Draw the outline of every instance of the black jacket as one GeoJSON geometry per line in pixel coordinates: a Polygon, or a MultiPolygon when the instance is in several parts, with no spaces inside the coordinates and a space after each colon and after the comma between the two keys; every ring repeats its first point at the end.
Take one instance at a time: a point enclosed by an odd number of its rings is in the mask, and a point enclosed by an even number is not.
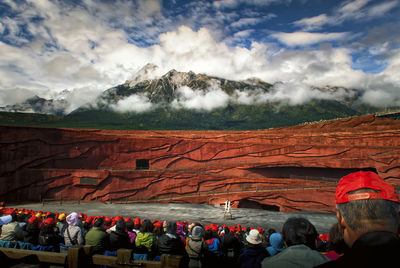
{"type": "Polygon", "coordinates": [[[129,236],[127,232],[112,231],[109,236],[109,249],[107,250],[113,251],[117,250],[121,248],[129,249],[133,247],[131,243],[130,242],[129,236]]]}
{"type": "Polygon", "coordinates": [[[174,238],[173,236],[168,234],[164,234],[159,237],[158,244],[159,253],[161,254],[165,254],[180,255],[182,256],[186,254],[186,251],[184,246],[181,240],[176,234],[174,238]]]}
{"type": "Polygon", "coordinates": [[[31,243],[35,245],[39,245],[38,241],[40,230],[40,229],[37,223],[28,223],[26,226],[24,233],[24,239],[23,241],[27,243],[31,243]]]}
{"type": "Polygon", "coordinates": [[[395,233],[381,231],[377,231],[375,232],[371,232],[361,235],[354,243],[351,249],[348,250],[343,256],[336,260],[317,266],[318,267],[364,267],[397,267],[399,262],[400,244],[400,240],[395,233]]]}
{"type": "Polygon", "coordinates": [[[246,248],[244,248],[238,259],[238,261],[240,265],[240,267],[245,268],[254,268],[261,267],[261,263],[266,257],[270,256],[268,252],[265,247],[261,245],[262,244],[258,245],[249,244],[246,248]]]}

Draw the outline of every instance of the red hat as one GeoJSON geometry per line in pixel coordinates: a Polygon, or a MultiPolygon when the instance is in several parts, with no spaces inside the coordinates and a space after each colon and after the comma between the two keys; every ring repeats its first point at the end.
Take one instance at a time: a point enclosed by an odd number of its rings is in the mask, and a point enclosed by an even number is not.
{"type": "Polygon", "coordinates": [[[33,217],[29,218],[28,222],[31,224],[32,224],[38,221],[38,218],[35,216],[31,216],[33,217]]]}
{"type": "Polygon", "coordinates": [[[162,228],[163,227],[163,223],[159,221],[157,222],[155,222],[154,225],[155,228],[162,228]]]}
{"type": "Polygon", "coordinates": [[[136,217],[134,221],[134,225],[140,225],[141,223],[140,218],[136,217]]]}
{"type": "Polygon", "coordinates": [[[352,173],[342,178],[338,183],[335,196],[336,204],[340,204],[345,203],[356,200],[379,199],[394,201],[400,203],[399,198],[395,191],[394,187],[389,183],[380,178],[376,173],[372,172],[359,171],[359,172],[352,173]],[[357,193],[349,194],[349,192],[365,188],[370,189],[377,190],[381,192],[371,192],[357,193]]]}
{"type": "Polygon", "coordinates": [[[49,226],[54,225],[56,224],[55,220],[52,218],[47,218],[44,222],[44,224],[49,226]]]}

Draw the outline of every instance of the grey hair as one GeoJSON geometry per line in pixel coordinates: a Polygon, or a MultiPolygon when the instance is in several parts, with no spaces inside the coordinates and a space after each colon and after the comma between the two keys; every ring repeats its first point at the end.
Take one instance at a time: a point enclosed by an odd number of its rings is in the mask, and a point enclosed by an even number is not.
{"type": "MultiPolygon", "coordinates": [[[[348,226],[352,229],[356,231],[368,231],[369,227],[371,223],[383,220],[385,224],[390,230],[397,231],[399,215],[399,203],[387,200],[379,199],[368,199],[366,200],[356,200],[346,203],[340,204],[336,204],[337,209],[345,220],[348,226]]],[[[361,189],[350,193],[370,192],[374,190],[368,189],[361,189]]]]}

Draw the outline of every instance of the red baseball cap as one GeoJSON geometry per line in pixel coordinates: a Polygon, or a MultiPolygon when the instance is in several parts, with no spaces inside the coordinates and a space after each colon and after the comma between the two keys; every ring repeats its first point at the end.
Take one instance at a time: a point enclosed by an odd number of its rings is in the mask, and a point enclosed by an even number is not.
{"type": "Polygon", "coordinates": [[[340,204],[345,203],[356,200],[379,199],[388,200],[400,203],[399,198],[393,186],[381,178],[374,172],[359,171],[343,177],[339,182],[336,189],[335,198],[336,204],[340,204]],[[357,193],[349,194],[349,192],[365,188],[379,191],[381,192],[373,192],[357,193]]]}

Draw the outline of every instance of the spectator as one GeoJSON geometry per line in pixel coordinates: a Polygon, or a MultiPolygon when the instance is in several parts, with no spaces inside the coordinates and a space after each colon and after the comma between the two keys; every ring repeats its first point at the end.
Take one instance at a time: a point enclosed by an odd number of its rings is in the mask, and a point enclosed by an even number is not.
{"type": "Polygon", "coordinates": [[[22,232],[22,230],[18,222],[17,221],[17,214],[14,213],[9,216],[10,217],[4,216],[7,217],[5,222],[9,221],[10,219],[12,220],[8,223],[3,225],[2,228],[2,232],[0,238],[1,241],[17,241],[20,233],[22,232]]]}
{"type": "Polygon", "coordinates": [[[337,186],[335,197],[337,210],[338,228],[343,234],[344,240],[349,248],[344,255],[336,260],[319,267],[389,267],[396,266],[398,262],[397,255],[400,251],[400,241],[397,235],[399,214],[399,198],[395,190],[391,184],[385,181],[376,174],[372,172],[359,171],[348,175],[342,178],[337,186]]]}
{"type": "Polygon", "coordinates": [[[123,248],[127,249],[132,248],[129,238],[129,236],[125,229],[126,229],[125,222],[124,220],[118,220],[116,224],[116,229],[115,231],[111,231],[109,235],[110,238],[109,251],[114,251],[123,248]]]}
{"type": "Polygon", "coordinates": [[[222,243],[222,250],[226,258],[226,262],[230,264],[229,266],[233,267],[237,261],[238,256],[239,257],[241,249],[241,243],[238,237],[236,237],[234,233],[230,231],[229,227],[224,227],[224,234],[221,239],[222,243]]]}
{"type": "Polygon", "coordinates": [[[336,222],[330,229],[329,234],[328,248],[328,252],[325,255],[332,260],[335,260],[339,258],[347,249],[347,245],[346,245],[344,240],[343,235],[340,231],[336,222]]]}
{"type": "Polygon", "coordinates": [[[84,243],[84,239],[81,228],[80,227],[80,222],[78,214],[75,212],[70,213],[66,218],[67,225],[68,224],[63,234],[64,240],[64,244],[68,246],[79,245],[83,245],[84,243]]]}
{"type": "Polygon", "coordinates": [[[58,229],[56,226],[56,221],[51,217],[45,219],[39,233],[39,245],[45,248],[44,250],[47,251],[53,251],[59,252],[59,244],[63,242],[62,238],[59,234],[58,229]]]}
{"type": "MultiPolygon", "coordinates": [[[[192,227],[191,234],[190,238],[187,240],[186,247],[186,251],[188,255],[189,259],[189,268],[198,268],[202,267],[202,263],[205,255],[208,250],[208,245],[202,240],[204,232],[204,229],[200,226],[194,226],[196,227],[192,227]]],[[[203,267],[205,267],[204,264],[203,267]]]]}
{"type": "Polygon", "coordinates": [[[40,223],[40,219],[35,216],[31,216],[33,217],[29,218],[27,225],[25,229],[24,236],[24,242],[33,244],[34,245],[38,245],[38,239],[40,231],[40,226],[39,228],[40,223]]]}
{"type": "Polygon", "coordinates": [[[166,233],[160,236],[158,243],[158,247],[160,254],[166,254],[179,255],[183,256],[186,255],[185,247],[181,240],[181,239],[177,234],[177,226],[176,222],[168,222],[166,229],[166,233]]]}
{"type": "Polygon", "coordinates": [[[283,236],[279,233],[273,233],[269,235],[269,245],[271,245],[267,247],[267,250],[270,256],[273,256],[281,252],[285,249],[282,237],[283,236]]]}
{"type": "Polygon", "coordinates": [[[66,215],[65,213],[61,213],[58,217],[58,221],[56,225],[57,228],[59,229],[61,237],[62,236],[64,236],[64,231],[65,231],[67,226],[66,219],[66,215]]]}
{"type": "Polygon", "coordinates": [[[136,236],[136,232],[133,230],[134,226],[134,222],[130,220],[126,222],[126,228],[130,241],[130,242],[133,246],[135,243],[136,236]]]}
{"type": "Polygon", "coordinates": [[[184,224],[182,223],[176,223],[176,233],[181,240],[184,246],[186,245],[186,234],[184,230],[184,224]]]}
{"type": "Polygon", "coordinates": [[[133,230],[137,235],[140,231],[141,223],[141,219],[137,217],[136,217],[134,221],[134,226],[133,230]]]}
{"type": "Polygon", "coordinates": [[[148,252],[150,252],[152,248],[154,240],[153,227],[153,225],[151,221],[147,219],[145,219],[141,225],[140,228],[140,232],[137,234],[135,242],[136,247],[144,247],[146,248],[148,252]]]}
{"type": "Polygon", "coordinates": [[[242,255],[241,253],[238,259],[238,260],[240,267],[245,268],[256,268],[261,267],[261,262],[270,255],[268,253],[264,246],[262,246],[262,240],[260,234],[257,229],[252,229],[249,233],[246,238],[247,243],[249,244],[243,249],[242,255]]]}
{"type": "Polygon", "coordinates": [[[289,218],[284,224],[282,230],[282,237],[286,247],[286,249],[277,255],[267,258],[262,263],[262,267],[312,267],[329,261],[329,258],[316,251],[316,246],[317,232],[315,228],[307,219],[301,218],[289,218]]]}
{"type": "Polygon", "coordinates": [[[218,257],[222,255],[222,248],[221,243],[217,234],[211,230],[207,230],[205,233],[205,238],[204,236],[205,241],[208,246],[210,252],[212,252],[215,256],[219,256],[218,257]]]}
{"type": "Polygon", "coordinates": [[[93,254],[103,254],[107,247],[108,247],[109,239],[108,235],[105,230],[104,227],[104,219],[102,218],[98,218],[95,222],[93,228],[86,234],[85,239],[85,245],[89,245],[93,246],[93,254]]]}

